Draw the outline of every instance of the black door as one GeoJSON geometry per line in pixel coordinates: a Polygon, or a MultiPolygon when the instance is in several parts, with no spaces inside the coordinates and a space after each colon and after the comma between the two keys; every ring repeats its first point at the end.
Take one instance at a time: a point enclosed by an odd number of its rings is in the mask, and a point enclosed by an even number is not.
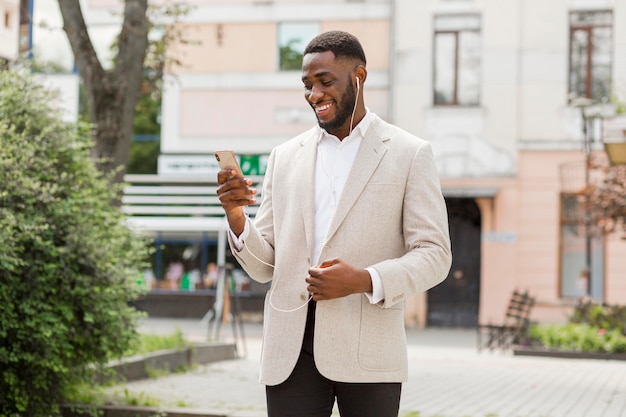
{"type": "Polygon", "coordinates": [[[473,327],[477,326],[480,287],[481,231],[481,219],[479,207],[472,198],[447,198],[446,202],[448,210],[452,255],[452,265],[449,275],[442,283],[428,291],[428,302],[427,325],[445,327],[473,327]]]}

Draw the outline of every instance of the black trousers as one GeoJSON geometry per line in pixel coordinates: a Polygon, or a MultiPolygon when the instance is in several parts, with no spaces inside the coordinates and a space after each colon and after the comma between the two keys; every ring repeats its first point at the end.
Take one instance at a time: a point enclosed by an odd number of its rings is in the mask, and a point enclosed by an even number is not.
{"type": "Polygon", "coordinates": [[[401,383],[347,383],[331,381],[320,374],[315,366],[313,354],[313,326],[315,306],[315,301],[310,301],[303,345],[299,358],[294,370],[287,380],[277,386],[266,386],[268,417],[330,417],[336,399],[341,417],[398,417],[401,389],[401,383]]]}

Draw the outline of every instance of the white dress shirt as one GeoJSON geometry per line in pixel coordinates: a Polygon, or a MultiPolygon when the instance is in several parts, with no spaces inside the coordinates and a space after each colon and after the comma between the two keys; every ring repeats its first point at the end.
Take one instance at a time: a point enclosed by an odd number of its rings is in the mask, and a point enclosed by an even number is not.
{"type": "MultiPolygon", "coordinates": [[[[371,113],[367,110],[366,115],[347,137],[341,140],[320,127],[317,148],[315,183],[315,232],[314,247],[312,257],[312,266],[319,265],[321,260],[319,259],[333,216],[363,139],[371,122],[371,113]]],[[[380,276],[374,268],[366,268],[371,277],[373,293],[365,293],[371,303],[375,304],[384,299],[384,295],[380,276]]],[[[243,233],[238,237],[230,230],[231,236],[237,251],[242,251],[249,231],[249,221],[247,217],[243,233]]]]}

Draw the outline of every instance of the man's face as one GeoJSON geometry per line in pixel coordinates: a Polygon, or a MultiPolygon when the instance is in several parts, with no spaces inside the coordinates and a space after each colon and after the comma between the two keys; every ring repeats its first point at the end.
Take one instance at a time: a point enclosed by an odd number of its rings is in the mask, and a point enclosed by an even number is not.
{"type": "Polygon", "coordinates": [[[305,91],[305,98],[315,112],[319,125],[330,133],[342,138],[348,134],[341,135],[342,132],[348,132],[351,117],[356,101],[355,90],[350,77],[351,65],[344,60],[337,60],[331,51],[307,54],[303,58],[302,79],[305,91]]]}

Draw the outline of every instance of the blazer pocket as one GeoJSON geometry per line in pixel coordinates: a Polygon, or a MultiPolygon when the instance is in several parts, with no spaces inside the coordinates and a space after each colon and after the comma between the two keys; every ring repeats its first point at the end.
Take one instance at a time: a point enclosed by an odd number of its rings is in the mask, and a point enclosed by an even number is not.
{"type": "Polygon", "coordinates": [[[359,346],[359,362],[362,368],[375,371],[396,371],[400,369],[405,360],[406,352],[406,343],[404,333],[404,308],[383,308],[368,305],[364,307],[361,323],[359,346]]]}

